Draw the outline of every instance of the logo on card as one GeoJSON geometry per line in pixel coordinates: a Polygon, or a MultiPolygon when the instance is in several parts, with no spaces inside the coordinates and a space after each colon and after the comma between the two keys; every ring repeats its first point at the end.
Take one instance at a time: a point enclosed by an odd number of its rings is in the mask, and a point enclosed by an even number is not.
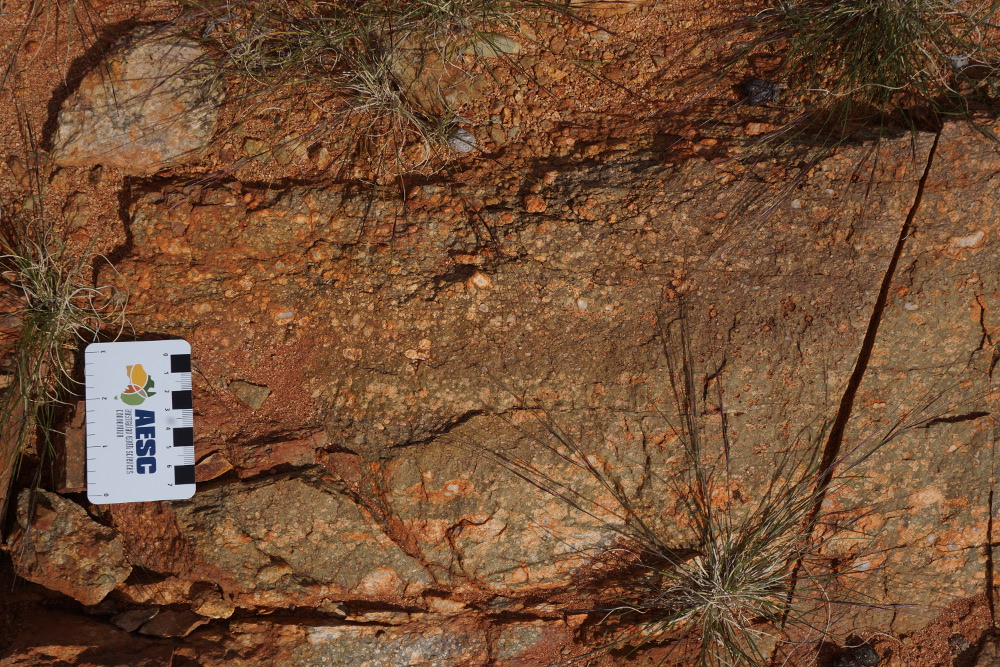
{"type": "Polygon", "coordinates": [[[140,405],[149,397],[156,394],[151,390],[155,385],[153,380],[140,364],[126,366],[126,371],[129,381],[125,391],[121,393],[119,398],[125,403],[129,405],[136,406],[140,405]]]}

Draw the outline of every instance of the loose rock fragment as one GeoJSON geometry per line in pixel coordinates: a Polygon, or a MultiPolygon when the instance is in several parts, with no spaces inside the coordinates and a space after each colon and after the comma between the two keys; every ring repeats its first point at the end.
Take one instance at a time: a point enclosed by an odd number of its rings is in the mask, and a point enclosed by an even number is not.
{"type": "Polygon", "coordinates": [[[780,88],[778,84],[764,79],[753,79],[742,85],[742,92],[745,103],[751,106],[763,106],[777,102],[780,95],[780,88]]]}
{"type": "Polygon", "coordinates": [[[448,142],[449,146],[454,150],[461,153],[468,153],[476,149],[477,144],[475,136],[470,132],[463,128],[459,128],[449,137],[448,142]]]}
{"type": "Polygon", "coordinates": [[[161,637],[185,637],[198,627],[208,622],[209,620],[191,611],[179,611],[165,610],[156,615],[153,619],[143,625],[138,631],[143,634],[161,637]]]}
{"type": "Polygon", "coordinates": [[[93,521],[82,507],[55,494],[43,491],[24,490],[18,498],[17,515],[17,528],[7,544],[18,575],[46,587],[63,593],[87,605],[97,604],[116,586],[126,580],[132,568],[126,561],[122,542],[116,531],[93,521]]]}
{"type": "Polygon", "coordinates": [[[174,164],[207,144],[215,129],[223,91],[213,76],[213,69],[202,48],[192,40],[142,27],[131,34],[116,53],[84,77],[78,90],[65,101],[60,112],[53,153],[55,163],[65,166],[90,166],[98,164],[114,166],[128,174],[148,175],[174,164]]]}
{"type": "Polygon", "coordinates": [[[881,663],[881,657],[875,649],[868,643],[863,643],[856,646],[843,647],[837,655],[833,663],[835,667],[875,667],[881,663]]]}
{"type": "Polygon", "coordinates": [[[948,641],[950,650],[954,656],[962,653],[971,647],[971,643],[967,637],[960,633],[955,633],[950,636],[948,641]]]}
{"type": "Polygon", "coordinates": [[[191,610],[202,616],[210,618],[225,619],[230,618],[235,610],[235,605],[222,594],[215,585],[205,582],[198,582],[192,588],[192,601],[191,610]]]}
{"type": "Polygon", "coordinates": [[[118,614],[111,619],[113,624],[127,632],[133,632],[157,615],[159,611],[158,607],[148,609],[134,609],[118,614]]]}
{"type": "Polygon", "coordinates": [[[229,388],[236,396],[239,400],[254,410],[260,409],[271,393],[268,387],[240,380],[235,380],[229,383],[229,388]]]}
{"type": "Polygon", "coordinates": [[[233,469],[233,464],[221,454],[216,452],[207,456],[196,464],[196,481],[200,482],[212,480],[228,472],[233,469]]]}

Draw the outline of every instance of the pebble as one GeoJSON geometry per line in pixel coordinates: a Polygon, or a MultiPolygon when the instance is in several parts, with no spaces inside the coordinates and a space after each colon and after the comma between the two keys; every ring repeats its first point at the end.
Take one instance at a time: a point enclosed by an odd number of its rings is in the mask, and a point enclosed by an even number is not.
{"type": "Polygon", "coordinates": [[[476,149],[477,143],[475,136],[467,130],[463,128],[458,128],[448,139],[448,145],[454,150],[461,153],[469,153],[476,149]]]}
{"type": "Polygon", "coordinates": [[[949,56],[948,58],[953,68],[957,70],[961,70],[969,66],[970,62],[970,59],[968,55],[957,55],[953,56],[949,56]]]}
{"type": "Polygon", "coordinates": [[[960,654],[970,648],[971,643],[967,637],[960,633],[956,633],[949,636],[948,643],[953,654],[960,654]]]}
{"type": "Polygon", "coordinates": [[[535,194],[526,196],[524,202],[526,211],[529,213],[544,213],[547,207],[545,200],[541,197],[535,194]]]}
{"type": "Polygon", "coordinates": [[[866,643],[857,646],[845,647],[838,653],[832,664],[833,667],[877,667],[881,662],[882,658],[872,646],[866,643]]]}
{"type": "Polygon", "coordinates": [[[741,91],[744,97],[744,102],[751,106],[765,106],[777,102],[780,96],[780,87],[775,83],[764,79],[754,78],[742,85],[741,91]]]}
{"type": "Polygon", "coordinates": [[[6,163],[15,178],[22,187],[27,187],[29,184],[29,173],[22,159],[16,156],[7,157],[6,163]]]}
{"type": "Polygon", "coordinates": [[[229,390],[234,393],[238,399],[252,409],[256,410],[261,408],[266,400],[270,395],[271,391],[268,387],[251,383],[241,380],[235,380],[229,383],[229,390]]]}
{"type": "Polygon", "coordinates": [[[270,151],[270,147],[267,142],[254,138],[246,138],[243,142],[243,151],[250,157],[265,157],[270,151]]]}

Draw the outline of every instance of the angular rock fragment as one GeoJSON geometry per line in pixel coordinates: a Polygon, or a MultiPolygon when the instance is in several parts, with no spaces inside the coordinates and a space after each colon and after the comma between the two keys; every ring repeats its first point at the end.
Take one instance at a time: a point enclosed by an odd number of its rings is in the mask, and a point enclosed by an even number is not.
{"type": "Polygon", "coordinates": [[[256,410],[262,407],[266,399],[270,396],[271,392],[269,388],[265,386],[255,384],[241,380],[235,380],[229,383],[229,388],[236,396],[239,400],[252,409],[256,410]]]}
{"type": "Polygon", "coordinates": [[[469,153],[476,149],[477,143],[475,136],[470,132],[463,128],[458,128],[448,139],[448,144],[454,150],[461,153],[469,153]]]}
{"type": "Polygon", "coordinates": [[[215,129],[223,91],[212,74],[212,68],[201,47],[193,41],[147,28],[134,31],[107,60],[84,77],[78,90],[63,103],[53,147],[55,163],[65,166],[110,165],[132,175],[148,175],[174,164],[206,146],[215,129]]]}
{"type": "Polygon", "coordinates": [[[780,97],[781,91],[780,86],[773,82],[763,79],[755,78],[741,85],[741,91],[744,97],[745,103],[751,106],[764,106],[777,102],[780,97]]]}
{"type": "Polygon", "coordinates": [[[111,620],[114,625],[127,632],[133,632],[157,615],[159,612],[159,608],[150,608],[148,609],[135,609],[123,612],[114,616],[111,620]]]}
{"type": "Polygon", "coordinates": [[[116,586],[125,581],[131,571],[131,566],[126,560],[122,541],[116,531],[93,521],[82,507],[53,493],[37,490],[25,490],[19,496],[17,510],[17,527],[8,543],[8,549],[18,575],[48,588],[65,594],[87,605],[97,604],[116,586]]]}
{"type": "Polygon", "coordinates": [[[204,617],[225,619],[231,617],[235,610],[235,605],[222,594],[215,585],[205,582],[199,582],[193,586],[191,591],[192,599],[191,610],[204,617]]]}
{"type": "Polygon", "coordinates": [[[140,628],[139,632],[143,634],[161,637],[185,637],[198,627],[208,622],[207,619],[191,611],[183,611],[163,610],[140,628]]]}
{"type": "Polygon", "coordinates": [[[233,469],[233,465],[221,454],[216,452],[207,456],[198,463],[196,469],[196,481],[200,482],[207,481],[217,478],[233,469]]]}

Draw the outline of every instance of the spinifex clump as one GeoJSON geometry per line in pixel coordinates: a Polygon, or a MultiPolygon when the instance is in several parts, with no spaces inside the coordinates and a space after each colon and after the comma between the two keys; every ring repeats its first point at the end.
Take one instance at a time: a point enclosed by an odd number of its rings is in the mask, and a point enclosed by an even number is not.
{"type": "Polygon", "coordinates": [[[798,596],[812,597],[809,587],[796,577],[798,565],[821,549],[823,540],[813,536],[808,526],[820,494],[816,461],[805,462],[790,469],[777,471],[759,501],[735,511],[731,498],[714,507],[711,499],[729,496],[729,480],[713,481],[706,465],[691,452],[693,479],[686,491],[688,521],[692,532],[693,553],[680,555],[656,541],[642,540],[637,550],[647,564],[619,603],[607,606],[608,617],[620,617],[628,629],[616,642],[634,646],[656,641],[684,638],[696,645],[700,664],[723,665],[763,665],[769,658],[765,650],[775,643],[771,634],[788,623],[807,622],[789,602],[798,586],[798,596]]]}
{"type": "Polygon", "coordinates": [[[41,211],[41,197],[36,197],[38,211],[0,217],[0,278],[6,286],[7,312],[19,322],[5,344],[12,372],[9,383],[0,395],[0,522],[3,518],[10,481],[16,473],[20,457],[36,435],[39,457],[51,457],[52,439],[56,431],[55,410],[79,386],[72,373],[79,344],[95,340],[99,332],[108,328],[120,331],[125,325],[125,295],[110,286],[91,286],[87,280],[95,256],[88,250],[72,254],[41,211]]]}
{"type": "Polygon", "coordinates": [[[941,0],[775,0],[773,6],[733,26],[726,36],[736,44],[723,59],[724,72],[747,70],[750,76],[783,83],[782,105],[796,109],[798,114],[773,136],[787,139],[818,135],[837,142],[859,127],[882,128],[892,124],[913,129],[931,129],[950,117],[967,118],[977,108],[991,108],[1000,60],[994,23],[1000,4],[995,0],[981,2],[941,0]]]}

